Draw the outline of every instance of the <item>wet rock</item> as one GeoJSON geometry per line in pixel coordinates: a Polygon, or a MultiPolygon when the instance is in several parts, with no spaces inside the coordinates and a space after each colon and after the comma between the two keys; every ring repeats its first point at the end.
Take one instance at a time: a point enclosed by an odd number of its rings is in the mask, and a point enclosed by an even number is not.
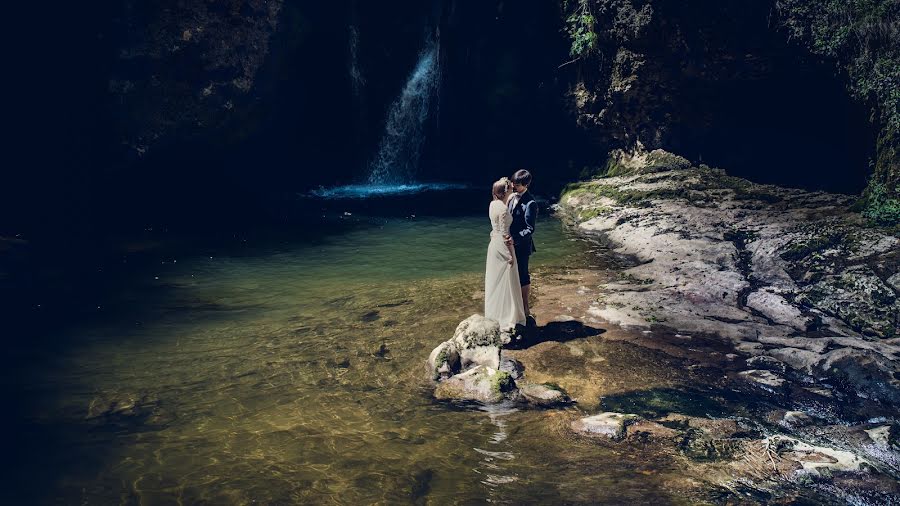
{"type": "Polygon", "coordinates": [[[873,350],[869,350],[850,348],[841,348],[828,353],[821,367],[826,374],[848,385],[852,385],[856,395],[866,397],[891,406],[900,406],[900,380],[896,374],[900,367],[898,360],[887,357],[873,350]]]}
{"type": "Polygon", "coordinates": [[[542,384],[524,384],[519,386],[519,392],[529,404],[540,407],[552,407],[570,402],[568,395],[563,391],[553,386],[542,384]]]}
{"type": "Polygon", "coordinates": [[[846,322],[854,329],[868,335],[884,338],[896,335],[900,318],[900,302],[893,290],[884,284],[872,270],[864,266],[854,266],[839,274],[827,276],[820,281],[803,288],[798,298],[800,302],[818,307],[825,312],[846,322]]]}
{"type": "Polygon", "coordinates": [[[760,290],[752,293],[747,297],[746,305],[754,309],[776,323],[789,326],[800,331],[804,331],[814,326],[815,319],[804,315],[797,307],[791,304],[782,296],[766,290],[760,290]]]}
{"type": "Polygon", "coordinates": [[[676,413],[672,413],[657,421],[666,426],[679,429],[678,448],[683,454],[693,460],[704,461],[712,461],[726,459],[732,456],[742,443],[738,438],[744,436],[746,432],[737,421],[729,419],[714,419],[699,417],[694,417],[676,413]]]}
{"type": "Polygon", "coordinates": [[[619,440],[625,437],[627,426],[639,420],[638,415],[610,412],[606,412],[600,414],[576,420],[571,423],[571,428],[576,432],[584,435],[605,437],[614,440],[619,440]]]}
{"type": "Polygon", "coordinates": [[[446,378],[458,372],[482,365],[495,369],[500,368],[500,351],[503,341],[498,323],[479,315],[472,315],[458,325],[452,338],[436,347],[429,356],[428,364],[431,374],[434,379],[446,378]]]}
{"type": "Polygon", "coordinates": [[[89,404],[85,419],[141,419],[151,417],[158,409],[159,401],[155,396],[148,394],[130,393],[122,394],[104,394],[94,397],[89,404]]]}
{"type": "Polygon", "coordinates": [[[782,389],[785,385],[785,379],[772,371],[755,369],[757,370],[749,370],[738,373],[738,377],[751,384],[773,393],[782,389]]]}
{"type": "Polygon", "coordinates": [[[501,351],[501,358],[499,370],[506,372],[515,380],[519,380],[524,374],[524,366],[518,360],[505,356],[501,351]]]}
{"type": "Polygon", "coordinates": [[[367,323],[376,321],[381,318],[379,311],[375,310],[376,311],[370,311],[360,316],[360,320],[367,323]]]}
{"type": "Polygon", "coordinates": [[[884,425],[878,427],[872,428],[864,431],[875,445],[883,450],[887,450],[891,449],[896,450],[900,450],[900,442],[898,442],[897,431],[890,425],[884,425]]]}
{"type": "Polygon", "coordinates": [[[744,432],[744,431],[737,421],[725,418],[717,418],[715,419],[689,416],[677,413],[672,413],[657,421],[670,425],[679,426],[686,429],[695,429],[708,439],[721,439],[732,438],[744,432]]]}
{"type": "Polygon", "coordinates": [[[459,352],[454,343],[448,341],[441,344],[432,351],[428,360],[429,368],[433,379],[437,380],[447,378],[459,372],[460,368],[460,361],[459,352]]]}
{"type": "Polygon", "coordinates": [[[760,355],[751,358],[747,360],[747,366],[757,369],[767,370],[783,374],[787,371],[787,367],[784,362],[782,362],[770,356],[760,355]]]}
{"type": "Polygon", "coordinates": [[[804,372],[809,375],[813,374],[824,360],[824,355],[816,352],[795,348],[781,348],[768,351],[770,355],[783,364],[788,365],[796,370],[804,372]]]}
{"type": "Polygon", "coordinates": [[[486,403],[496,403],[505,399],[507,393],[515,390],[515,384],[509,374],[486,366],[481,365],[474,368],[446,379],[437,384],[434,394],[435,398],[442,400],[468,400],[486,403]]]}
{"type": "Polygon", "coordinates": [[[680,431],[666,426],[656,422],[645,420],[639,420],[627,427],[626,430],[628,438],[657,440],[662,441],[674,441],[681,435],[680,431]]]}
{"type": "Polygon", "coordinates": [[[770,436],[765,440],[768,447],[772,449],[780,458],[797,463],[803,470],[819,474],[837,472],[852,472],[865,471],[871,468],[871,463],[859,456],[851,452],[807,443],[796,439],[783,436],[770,436]]]}
{"type": "Polygon", "coordinates": [[[781,416],[780,424],[784,426],[792,429],[810,425],[813,423],[813,419],[807,414],[801,411],[787,411],[781,416]]]}

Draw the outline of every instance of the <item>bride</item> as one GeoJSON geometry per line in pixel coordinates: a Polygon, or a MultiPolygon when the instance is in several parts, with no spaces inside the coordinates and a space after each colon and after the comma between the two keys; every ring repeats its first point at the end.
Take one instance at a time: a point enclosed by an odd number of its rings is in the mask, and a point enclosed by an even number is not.
{"type": "Polygon", "coordinates": [[[524,325],[526,321],[513,244],[509,232],[512,219],[507,206],[508,199],[514,194],[511,181],[504,177],[493,184],[492,192],[493,199],[489,206],[489,215],[492,226],[491,237],[487,252],[485,280],[485,317],[497,321],[504,330],[514,328],[517,324],[524,325]]]}

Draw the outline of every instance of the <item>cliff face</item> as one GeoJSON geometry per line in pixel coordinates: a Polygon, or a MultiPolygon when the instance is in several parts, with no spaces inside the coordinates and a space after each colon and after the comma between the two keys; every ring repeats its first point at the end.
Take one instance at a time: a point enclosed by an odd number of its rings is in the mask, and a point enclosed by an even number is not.
{"type": "Polygon", "coordinates": [[[188,0],[179,2],[149,3],[129,1],[114,24],[120,40],[109,83],[114,118],[121,143],[142,154],[152,147],[175,137],[188,138],[206,130],[215,130],[238,119],[248,121],[254,105],[253,93],[258,73],[269,55],[271,39],[277,27],[283,2],[279,0],[228,0],[212,2],[205,0],[188,0]]]}
{"type": "MultiPolygon", "coordinates": [[[[835,104],[841,101],[837,93],[852,96],[860,106],[855,118],[869,116],[873,130],[861,139],[874,162],[874,171],[855,161],[822,157],[833,166],[854,165],[859,173],[873,172],[868,191],[876,187],[887,200],[898,193],[898,84],[900,77],[899,3],[895,1],[813,2],[807,0],[694,2],[688,4],[665,0],[576,0],[563,3],[571,44],[571,60],[564,65],[571,78],[570,102],[578,123],[592,131],[599,144],[627,151],[664,148],[703,162],[700,149],[712,155],[719,131],[751,135],[750,128],[767,128],[777,134],[759,143],[761,149],[776,150],[780,138],[790,138],[797,150],[812,153],[815,141],[830,134],[826,131],[815,131],[817,123],[827,123],[839,143],[860,133],[840,130],[846,116],[835,104]],[[753,118],[763,110],[769,112],[768,125],[765,117],[753,118]],[[845,89],[838,92],[832,86],[838,82],[845,89]],[[734,123],[739,116],[744,125],[734,123]]],[[[728,155],[716,154],[721,165],[732,169],[728,155]]],[[[791,165],[801,166],[802,156],[791,165]]]]}

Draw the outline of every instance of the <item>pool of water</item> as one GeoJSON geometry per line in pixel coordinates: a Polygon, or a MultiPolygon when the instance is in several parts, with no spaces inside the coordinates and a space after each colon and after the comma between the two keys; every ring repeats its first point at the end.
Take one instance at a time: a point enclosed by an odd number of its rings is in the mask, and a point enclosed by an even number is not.
{"type": "MultiPolygon", "coordinates": [[[[275,241],[259,241],[237,249],[180,242],[144,254],[146,261],[114,297],[117,310],[60,330],[52,339],[66,346],[47,346],[23,358],[10,372],[23,400],[25,422],[15,436],[26,457],[10,473],[17,483],[13,493],[21,500],[67,504],[421,503],[520,502],[576,503],[687,502],[665,488],[665,464],[637,455],[622,455],[572,438],[559,411],[520,411],[511,406],[463,407],[434,402],[423,364],[433,346],[450,337],[459,320],[482,311],[482,277],[490,227],[486,216],[422,217],[377,216],[331,210],[314,235],[301,230],[275,241]]],[[[537,271],[583,263],[586,246],[546,213],[540,220],[532,266],[537,271]]]]}

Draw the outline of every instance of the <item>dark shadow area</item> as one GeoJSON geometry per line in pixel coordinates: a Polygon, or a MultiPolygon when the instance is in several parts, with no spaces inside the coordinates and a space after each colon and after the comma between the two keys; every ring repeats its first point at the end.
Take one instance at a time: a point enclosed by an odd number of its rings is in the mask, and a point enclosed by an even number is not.
{"type": "Polygon", "coordinates": [[[556,322],[551,322],[543,326],[533,327],[520,327],[519,332],[522,337],[504,346],[504,348],[513,349],[524,349],[548,341],[564,342],[576,339],[584,338],[604,334],[606,330],[587,326],[580,322],[574,321],[556,322]]]}
{"type": "Polygon", "coordinates": [[[875,133],[869,120],[870,112],[867,107],[851,98],[844,84],[846,77],[838,74],[831,62],[809,54],[777,26],[767,2],[716,1],[702,0],[688,5],[672,2],[658,4],[662,28],[649,41],[662,83],[658,98],[668,96],[669,103],[660,106],[668,115],[670,141],[663,146],[693,161],[724,169],[730,174],[758,182],[815,190],[853,194],[862,190],[875,147],[875,133]]]}

